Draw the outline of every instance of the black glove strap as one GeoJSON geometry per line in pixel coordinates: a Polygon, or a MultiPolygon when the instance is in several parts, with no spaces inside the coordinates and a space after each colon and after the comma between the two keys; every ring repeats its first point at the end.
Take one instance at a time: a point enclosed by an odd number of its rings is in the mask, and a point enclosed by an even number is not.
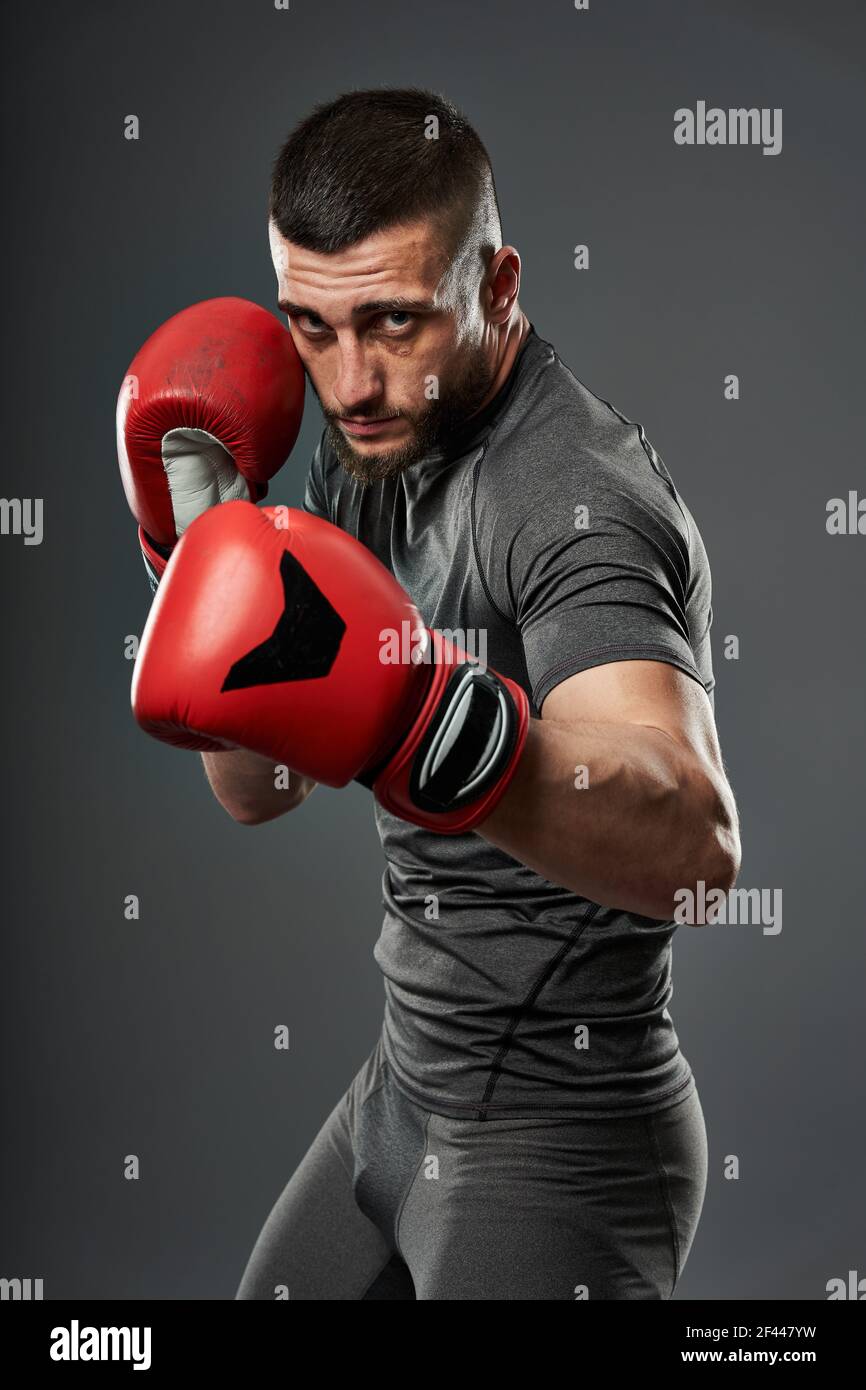
{"type": "Polygon", "coordinates": [[[467,664],[458,668],[451,677],[436,712],[416,754],[410,775],[409,790],[413,801],[421,810],[438,813],[451,811],[477,799],[500,778],[512,755],[518,732],[518,715],[514,700],[505,683],[494,674],[474,664],[467,664]]]}
{"type": "MultiPolygon", "coordinates": [[[[466,663],[456,668],[450,677],[435,713],[416,753],[410,774],[409,791],[414,803],[425,812],[441,813],[455,809],[477,798],[500,777],[512,756],[520,722],[514,700],[503,680],[474,663],[466,663]]],[[[369,789],[397,750],[393,748],[372,770],[358,775],[355,780],[369,789]]]]}
{"type": "MultiPolygon", "coordinates": [[[[146,553],[142,550],[142,556],[151,591],[155,596],[159,583],[159,577],[150,562],[146,553]]],[[[171,548],[157,542],[142,528],[143,533],[149,545],[168,562],[172,552],[171,548]]]]}

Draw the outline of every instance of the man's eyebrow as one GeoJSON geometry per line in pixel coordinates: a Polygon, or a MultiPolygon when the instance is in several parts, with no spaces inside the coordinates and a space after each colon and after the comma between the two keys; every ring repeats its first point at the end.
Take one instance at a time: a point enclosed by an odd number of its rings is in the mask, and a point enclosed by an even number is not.
{"type": "MultiPolygon", "coordinates": [[[[372,313],[399,311],[432,312],[436,306],[432,301],[411,299],[403,296],[397,296],[392,298],[367,301],[354,307],[352,311],[353,316],[360,316],[372,313]]],[[[278,307],[292,318],[306,315],[315,318],[321,315],[312,307],[299,304],[286,300],[279,300],[278,307]]]]}

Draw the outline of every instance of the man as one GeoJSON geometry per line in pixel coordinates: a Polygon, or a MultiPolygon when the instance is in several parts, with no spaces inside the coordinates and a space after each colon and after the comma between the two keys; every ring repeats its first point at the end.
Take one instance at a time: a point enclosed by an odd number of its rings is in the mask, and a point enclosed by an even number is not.
{"type": "MultiPolygon", "coordinates": [[[[375,954],[385,976],[386,1013],[380,1040],[276,1203],[252,1252],[238,1298],[659,1299],[672,1295],[693,1239],[706,1187],[706,1135],[696,1086],[668,1013],[675,897],[682,889],[732,887],[740,864],[736,811],[721,761],[712,712],[710,573],[695,523],[643,431],[578,383],[519,307],[520,256],[503,242],[491,163],[475,131],[449,103],[426,91],[357,91],[316,109],[289,137],[274,164],[268,228],[281,308],[326,422],[308,477],[304,509],[349,534],[386,566],[433,631],[454,635],[531,714],[489,812],[455,835],[389,810],[371,773],[383,851],[385,919],[375,954]]],[[[293,772],[289,791],[275,787],[273,756],[225,747],[202,754],[213,792],[236,821],[257,825],[298,807],[314,789],[315,778],[293,772]]]]}

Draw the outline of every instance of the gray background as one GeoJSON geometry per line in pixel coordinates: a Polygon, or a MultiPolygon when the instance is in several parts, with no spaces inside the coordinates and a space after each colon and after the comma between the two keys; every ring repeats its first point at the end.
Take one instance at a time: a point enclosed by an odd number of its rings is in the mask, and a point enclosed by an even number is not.
{"type": "MultiPolygon", "coordinates": [[[[713,564],[718,725],[743,822],[742,886],[784,890],[784,928],[775,938],[754,927],[677,932],[673,1018],[699,1083],[711,1148],[705,1211],[677,1297],[823,1299],[828,1278],[866,1267],[863,1193],[863,579],[866,538],[825,534],[826,500],[864,483],[862,415],[864,22],[856,3],[595,0],[585,15],[562,3],[299,3],[283,14],[263,1],[146,3],[6,5],[3,113],[6,207],[3,495],[45,498],[45,543],[0,538],[4,598],[3,1154],[0,1275],[44,1278],[46,1298],[231,1298],[264,1217],[322,1121],[374,1044],[383,989],[371,952],[379,928],[381,859],[367,792],[318,790],[301,813],[257,829],[237,827],[210,797],[196,758],[149,741],[130,720],[124,636],[141,631],[150,599],[114,459],[113,414],[117,387],[136,348],[161,321],[190,302],[225,293],[274,304],[264,213],[269,164],[281,139],[313,103],[362,85],[432,85],[466,109],[493,156],[507,237],[524,256],[523,308],[581,379],[646,428],[698,520],[713,564]],[[680,149],[673,144],[673,110],[697,103],[784,108],[784,151],[774,159],[753,148],[680,149]],[[591,245],[591,271],[572,271],[574,243],[591,245]],[[723,375],[740,374],[741,401],[723,401],[723,375]],[[141,922],[124,921],[123,897],[141,895],[141,922]],[[275,1053],[271,1030],[290,1026],[291,1052],[275,1053]],[[141,141],[123,140],[126,114],[141,116],[141,141]],[[141,1157],[140,1181],[122,1178],[125,1154],[141,1157]],[[739,635],[740,660],[723,660],[721,638],[739,635]],[[723,1179],[725,1155],[740,1156],[740,1180],[723,1179]]],[[[298,449],[270,496],[297,505],[319,423],[312,403],[298,449]]]]}

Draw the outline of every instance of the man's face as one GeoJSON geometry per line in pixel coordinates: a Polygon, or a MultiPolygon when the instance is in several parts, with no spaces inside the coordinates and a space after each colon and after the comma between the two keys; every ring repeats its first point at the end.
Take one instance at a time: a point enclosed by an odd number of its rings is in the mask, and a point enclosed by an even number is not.
{"type": "Polygon", "coordinates": [[[485,348],[481,295],[482,269],[475,258],[469,266],[459,257],[449,264],[430,223],[421,221],[380,232],[336,254],[319,254],[287,242],[271,222],[269,232],[280,306],[289,318],[293,338],[325,416],[330,441],[345,470],[363,483],[396,475],[436,447],[485,400],[495,375],[485,348]]]}

